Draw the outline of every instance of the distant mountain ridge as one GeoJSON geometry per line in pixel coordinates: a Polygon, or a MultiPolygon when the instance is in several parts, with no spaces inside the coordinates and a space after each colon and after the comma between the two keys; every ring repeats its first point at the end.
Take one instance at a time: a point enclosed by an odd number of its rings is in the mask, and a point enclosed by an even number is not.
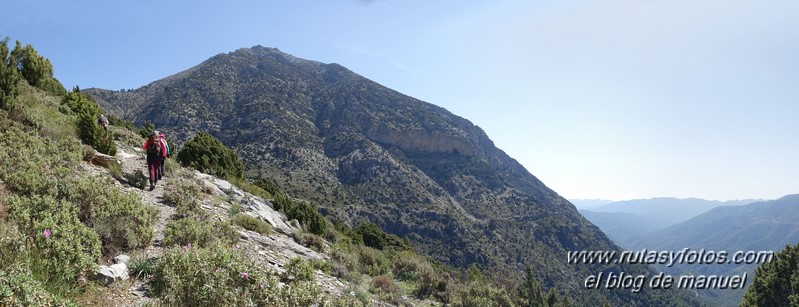
{"type": "Polygon", "coordinates": [[[366,218],[390,232],[408,238],[418,247],[436,258],[457,266],[475,264],[514,277],[528,264],[547,286],[576,295],[581,303],[609,300],[618,304],[641,305],[657,297],[674,299],[670,292],[647,291],[631,296],[628,290],[594,291],[584,289],[581,284],[587,275],[609,269],[641,274],[649,269],[638,265],[621,265],[606,269],[595,264],[567,265],[565,259],[568,250],[619,250],[597,227],[583,218],[571,204],[549,188],[494,145],[482,129],[440,107],[403,95],[356,74],[337,64],[328,64],[296,58],[273,48],[257,46],[215,56],[197,66],[132,91],[87,90],[106,110],[141,124],[150,120],[181,143],[199,131],[208,131],[238,152],[249,168],[246,172],[249,176],[273,179],[291,194],[312,200],[326,214],[348,224],[366,218]]]}
{"type": "Polygon", "coordinates": [[[648,218],[653,218],[673,223],[678,223],[686,220],[719,206],[731,206],[742,205],[754,202],[759,200],[741,200],[721,201],[709,200],[694,198],[687,198],[683,199],[670,197],[659,197],[661,198],[639,199],[613,202],[607,205],[590,209],[590,211],[599,212],[619,212],[635,214],[648,218]]]}
{"type": "Polygon", "coordinates": [[[636,242],[653,231],[671,226],[689,219],[720,206],[737,206],[759,201],[753,200],[717,201],[694,198],[684,199],[669,197],[647,199],[638,199],[610,202],[604,205],[580,209],[580,213],[596,225],[615,242],[624,248],[632,248],[636,242]]]}
{"type": "MultiPolygon", "coordinates": [[[[720,206],[681,223],[662,229],[654,231],[639,239],[630,248],[634,250],[644,249],[662,251],[677,251],[687,248],[695,250],[727,251],[731,258],[735,252],[760,251],[780,251],[787,245],[799,244],[799,194],[785,196],[776,200],[756,202],[741,206],[720,206]]],[[[660,267],[665,271],[672,274],[699,274],[734,275],[747,272],[750,284],[757,264],[713,264],[711,265],[676,265],[672,267],[660,267]]],[[[709,297],[717,297],[720,304],[738,304],[744,291],[726,291],[710,290],[705,295],[709,297]]]]}

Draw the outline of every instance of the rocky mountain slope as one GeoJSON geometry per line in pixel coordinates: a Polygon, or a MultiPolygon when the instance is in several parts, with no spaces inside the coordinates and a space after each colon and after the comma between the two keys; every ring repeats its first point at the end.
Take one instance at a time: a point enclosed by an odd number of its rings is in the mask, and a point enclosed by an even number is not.
{"type": "Polygon", "coordinates": [[[608,300],[628,305],[645,304],[663,292],[598,291],[583,289],[583,280],[587,275],[606,270],[647,273],[647,267],[628,265],[566,264],[566,252],[572,250],[619,250],[602,232],[579,214],[573,205],[550,189],[495,145],[480,128],[440,107],[403,95],[356,74],[337,64],[326,64],[297,58],[274,49],[257,46],[214,56],[197,66],[135,90],[121,92],[98,89],[85,90],[106,110],[139,124],[150,121],[181,144],[199,131],[209,132],[238,152],[248,166],[247,176],[272,179],[291,194],[313,201],[329,217],[349,224],[365,219],[377,224],[387,231],[410,239],[418,249],[452,265],[463,267],[474,264],[503,276],[518,276],[528,264],[547,287],[574,294],[582,302],[608,300]]]}

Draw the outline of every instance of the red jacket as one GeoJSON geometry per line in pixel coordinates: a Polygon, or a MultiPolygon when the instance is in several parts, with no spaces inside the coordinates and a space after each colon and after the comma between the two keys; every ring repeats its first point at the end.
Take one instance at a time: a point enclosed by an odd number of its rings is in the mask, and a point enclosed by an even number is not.
{"type": "MultiPolygon", "coordinates": [[[[160,156],[164,158],[167,158],[166,145],[163,140],[158,139],[154,140],[157,141],[161,143],[160,149],[161,148],[160,152],[160,156]]],[[[148,138],[145,142],[143,146],[143,148],[146,152],[150,144],[150,139],[148,138]]]]}

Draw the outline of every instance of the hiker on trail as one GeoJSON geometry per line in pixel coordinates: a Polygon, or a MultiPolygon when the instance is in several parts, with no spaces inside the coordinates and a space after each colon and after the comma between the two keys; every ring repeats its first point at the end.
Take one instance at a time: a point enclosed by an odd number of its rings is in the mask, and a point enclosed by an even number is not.
{"type": "Polygon", "coordinates": [[[98,124],[100,125],[107,131],[109,123],[109,122],[106,117],[102,114],[101,114],[97,121],[98,124]]]}
{"type": "Polygon", "coordinates": [[[159,169],[159,177],[158,175],[159,181],[165,173],[165,164],[166,158],[168,158],[171,154],[170,149],[168,145],[168,143],[165,138],[165,134],[161,132],[160,134],[159,132],[159,141],[160,139],[162,145],[165,149],[166,153],[161,162],[159,169]]]}
{"type": "Polygon", "coordinates": [[[146,151],[150,185],[150,190],[153,190],[160,176],[160,166],[163,160],[166,156],[166,150],[159,138],[156,132],[152,132],[149,137],[145,142],[143,147],[146,151]]]}

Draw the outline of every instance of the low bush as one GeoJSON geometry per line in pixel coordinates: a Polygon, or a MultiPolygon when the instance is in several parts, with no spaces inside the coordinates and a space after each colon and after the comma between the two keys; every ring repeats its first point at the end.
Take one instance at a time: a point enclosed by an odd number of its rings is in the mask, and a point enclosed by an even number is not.
{"type": "Polygon", "coordinates": [[[65,198],[78,205],[78,215],[81,221],[96,231],[103,243],[103,255],[110,256],[119,251],[139,248],[149,245],[154,234],[152,226],[157,217],[158,211],[154,207],[143,205],[137,195],[124,193],[114,187],[111,178],[81,178],[74,181],[74,188],[69,189],[65,194],[65,198]]]}
{"type": "Polygon", "coordinates": [[[430,267],[430,264],[416,253],[408,251],[402,251],[395,254],[392,258],[392,272],[399,280],[408,281],[418,281],[420,276],[419,271],[426,268],[425,267],[430,267]]]}
{"type": "Polygon", "coordinates": [[[300,236],[300,241],[299,243],[316,251],[321,253],[325,253],[325,242],[323,238],[317,235],[310,233],[305,233],[300,236]]]}
{"type": "Polygon", "coordinates": [[[380,299],[384,301],[388,301],[397,304],[401,300],[401,296],[400,289],[397,287],[392,279],[385,275],[374,276],[371,283],[370,292],[377,294],[380,299]]]}
{"type": "Polygon", "coordinates": [[[100,259],[100,241],[96,233],[79,221],[77,217],[77,206],[70,202],[57,200],[50,196],[42,196],[24,197],[12,196],[3,201],[9,206],[9,219],[18,225],[21,233],[29,245],[26,249],[26,255],[22,256],[26,261],[31,261],[30,267],[36,280],[47,281],[48,286],[62,290],[69,290],[62,287],[70,287],[78,278],[89,276],[95,264],[100,259]]]}
{"type": "Polygon", "coordinates": [[[272,226],[268,223],[264,221],[257,217],[254,217],[246,214],[242,214],[238,213],[240,214],[235,214],[231,220],[233,224],[243,227],[245,229],[256,232],[263,235],[269,235],[274,233],[272,226]]]}
{"type": "Polygon", "coordinates": [[[199,217],[203,214],[200,206],[199,195],[200,191],[198,186],[193,182],[185,180],[172,180],[167,185],[163,195],[164,201],[176,208],[176,215],[180,218],[188,217],[190,216],[199,217]]]}
{"type": "Polygon", "coordinates": [[[314,282],[298,282],[289,287],[278,286],[278,280],[252,263],[245,260],[238,254],[223,246],[215,245],[209,248],[174,248],[166,251],[156,265],[152,284],[154,293],[166,305],[199,306],[307,306],[319,304],[321,297],[321,290],[314,282]]]}
{"type": "Polygon", "coordinates": [[[165,246],[171,246],[175,245],[186,246],[190,244],[193,246],[204,247],[209,246],[213,243],[217,242],[226,245],[230,245],[238,241],[240,235],[227,223],[219,221],[211,223],[198,221],[190,218],[185,218],[169,222],[166,226],[163,242],[165,246]]]}
{"type": "Polygon", "coordinates": [[[7,270],[0,270],[0,306],[78,306],[77,304],[59,296],[52,294],[46,290],[46,286],[34,278],[32,272],[24,268],[17,267],[7,270]]]}
{"type": "Polygon", "coordinates": [[[292,258],[286,266],[286,270],[283,277],[284,280],[305,281],[315,281],[315,276],[314,269],[312,264],[306,261],[301,258],[292,258]]]}
{"type": "Polygon", "coordinates": [[[63,139],[55,141],[46,138],[42,138],[31,132],[26,130],[19,124],[7,118],[5,112],[0,111],[0,141],[0,168],[0,180],[4,181],[8,189],[19,195],[55,195],[59,179],[71,177],[74,173],[73,169],[81,160],[83,156],[83,151],[80,143],[73,139],[63,139]]]}
{"type": "Polygon", "coordinates": [[[138,188],[144,190],[148,186],[149,180],[148,176],[144,174],[142,170],[138,169],[133,172],[124,174],[123,177],[130,186],[138,188]]]}
{"type": "Polygon", "coordinates": [[[303,201],[291,202],[291,205],[284,209],[284,212],[289,220],[297,219],[309,232],[318,235],[323,235],[326,233],[327,225],[327,221],[317,210],[314,206],[307,202],[303,201]]]}
{"type": "Polygon", "coordinates": [[[205,133],[198,133],[194,138],[186,142],[177,154],[177,160],[183,166],[190,166],[202,172],[214,175],[223,178],[243,178],[243,164],[237,154],[212,135],[205,133]]]}
{"type": "Polygon", "coordinates": [[[451,298],[453,306],[514,306],[513,302],[505,289],[496,286],[491,283],[481,282],[476,282],[472,281],[466,285],[458,288],[453,294],[451,298]]]}
{"type": "Polygon", "coordinates": [[[410,245],[406,239],[402,239],[395,235],[387,233],[374,223],[363,223],[354,228],[354,232],[361,236],[362,240],[365,245],[373,248],[382,250],[386,249],[405,250],[411,250],[410,245]]]}
{"type": "Polygon", "coordinates": [[[388,269],[388,261],[386,257],[383,252],[367,246],[359,246],[358,253],[358,259],[362,273],[364,273],[370,276],[374,276],[381,275],[387,273],[388,269]]]}

